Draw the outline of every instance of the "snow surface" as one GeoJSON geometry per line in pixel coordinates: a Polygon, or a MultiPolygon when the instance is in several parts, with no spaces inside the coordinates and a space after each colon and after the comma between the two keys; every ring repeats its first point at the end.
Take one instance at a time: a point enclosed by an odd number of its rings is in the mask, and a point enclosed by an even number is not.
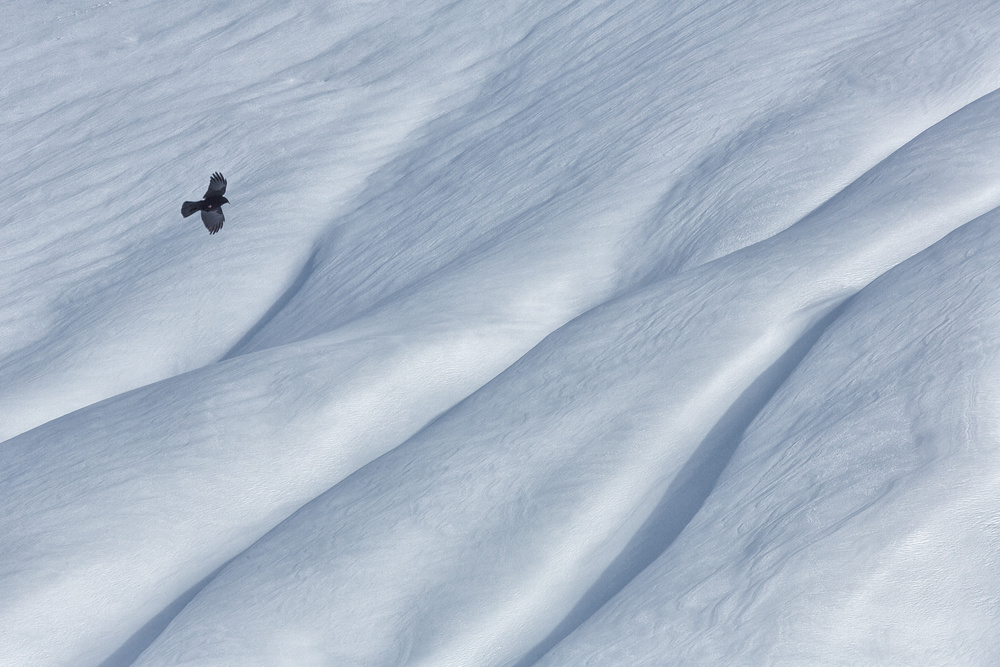
{"type": "Polygon", "coordinates": [[[327,665],[997,664],[1000,660],[1000,335],[1000,6],[990,1],[801,1],[387,0],[202,2],[13,0],[2,4],[0,223],[0,665],[327,665]],[[229,178],[227,224],[217,237],[179,214],[180,202],[200,196],[215,169],[229,178]]]}

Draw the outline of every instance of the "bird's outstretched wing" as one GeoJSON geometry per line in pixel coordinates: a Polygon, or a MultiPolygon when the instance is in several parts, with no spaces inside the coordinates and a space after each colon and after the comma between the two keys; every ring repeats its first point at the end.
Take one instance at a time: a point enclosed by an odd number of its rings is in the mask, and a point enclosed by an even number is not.
{"type": "Polygon", "coordinates": [[[204,196],[205,199],[212,195],[217,195],[221,196],[225,194],[227,182],[221,173],[215,172],[211,177],[209,187],[204,196]]]}
{"type": "Polygon", "coordinates": [[[201,216],[203,223],[210,234],[216,234],[223,226],[224,220],[224,216],[220,208],[216,208],[212,210],[201,210],[201,216]]]}

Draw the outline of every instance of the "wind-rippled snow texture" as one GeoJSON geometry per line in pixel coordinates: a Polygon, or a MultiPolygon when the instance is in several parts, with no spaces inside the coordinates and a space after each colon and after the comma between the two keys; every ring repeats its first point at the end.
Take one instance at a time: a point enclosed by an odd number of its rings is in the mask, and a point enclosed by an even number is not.
{"type": "Polygon", "coordinates": [[[993,406],[992,209],[998,205],[999,11],[990,3],[482,2],[204,3],[198,7],[136,1],[93,5],[6,3],[0,16],[19,30],[1,52],[8,133],[0,259],[0,461],[0,662],[15,664],[622,664],[749,661],[909,663],[923,655],[975,665],[994,662],[996,517],[988,502],[995,473],[993,406]],[[217,169],[230,180],[227,228],[212,239],[178,212],[217,169]]]}

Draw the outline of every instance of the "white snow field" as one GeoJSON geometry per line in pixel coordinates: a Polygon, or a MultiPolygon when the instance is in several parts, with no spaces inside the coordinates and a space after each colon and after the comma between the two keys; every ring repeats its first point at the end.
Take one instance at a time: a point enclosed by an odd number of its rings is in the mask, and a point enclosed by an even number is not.
{"type": "Polygon", "coordinates": [[[992,0],[546,0],[9,1],[0,4],[0,129],[0,666],[326,665],[559,666],[601,665],[997,665],[1000,661],[1000,5],[992,0]],[[229,179],[224,229],[210,237],[197,217],[180,218],[181,201],[199,198],[216,169],[229,179]]]}

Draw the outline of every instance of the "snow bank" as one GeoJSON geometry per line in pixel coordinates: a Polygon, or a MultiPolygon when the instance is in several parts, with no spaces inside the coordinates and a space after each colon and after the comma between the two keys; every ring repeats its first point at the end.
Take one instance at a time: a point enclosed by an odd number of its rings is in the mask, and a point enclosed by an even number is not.
{"type": "Polygon", "coordinates": [[[15,664],[401,664],[639,663],[670,652],[694,661],[773,660],[907,662],[917,653],[990,662],[995,528],[987,503],[992,467],[990,305],[972,279],[989,286],[990,212],[1000,201],[996,162],[1000,19],[991,3],[647,2],[303,2],[178,5],[136,0],[81,7],[62,1],[4,4],[0,18],[20,28],[0,53],[11,147],[2,157],[0,272],[0,662],[15,664]],[[219,169],[230,181],[226,229],[212,239],[178,210],[219,169]],[[950,624],[921,586],[952,563],[938,587],[950,624]],[[784,616],[773,609],[801,584],[808,589],[784,616]],[[892,378],[895,399],[867,399],[892,378]]]}
{"type": "Polygon", "coordinates": [[[996,499],[1000,467],[996,413],[1000,375],[997,328],[1000,324],[997,213],[969,224],[882,278],[853,300],[750,427],[712,494],[679,539],[612,601],[540,662],[545,665],[662,664],[664,654],[679,664],[715,664],[736,659],[745,664],[993,664],[1000,656],[996,642],[998,538],[996,499]]]}
{"type": "Polygon", "coordinates": [[[592,612],[663,549],[713,487],[710,460],[725,455],[754,411],[760,409],[841,301],[881,273],[1000,200],[999,173],[993,173],[988,157],[1000,141],[992,123],[1000,100],[999,93],[976,102],[921,135],[804,220],[774,238],[608,303],[557,331],[497,379],[415,437],[311,503],[230,564],[176,619],[138,664],[169,663],[182,654],[203,662],[268,663],[282,659],[355,664],[511,664],[566,630],[562,620],[592,612]],[[330,642],[329,636],[353,638],[350,642],[330,642]]]}

